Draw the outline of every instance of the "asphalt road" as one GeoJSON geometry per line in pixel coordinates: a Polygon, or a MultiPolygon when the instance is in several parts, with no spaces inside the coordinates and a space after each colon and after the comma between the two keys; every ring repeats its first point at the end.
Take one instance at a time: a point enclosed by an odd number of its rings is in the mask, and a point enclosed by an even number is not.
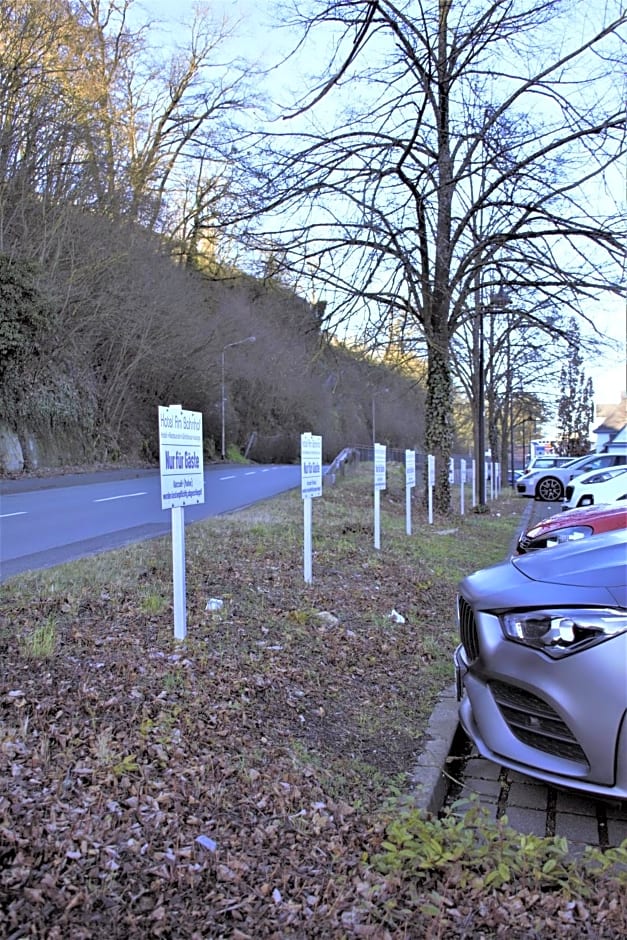
{"type": "MultiPolygon", "coordinates": [[[[25,571],[49,567],[82,557],[165,534],[171,531],[171,512],[161,509],[159,470],[119,470],[0,481],[0,582],[25,571]]],[[[185,508],[185,524],[244,507],[300,485],[300,465],[243,466],[227,464],[213,466],[205,470],[205,503],[185,508]]]]}

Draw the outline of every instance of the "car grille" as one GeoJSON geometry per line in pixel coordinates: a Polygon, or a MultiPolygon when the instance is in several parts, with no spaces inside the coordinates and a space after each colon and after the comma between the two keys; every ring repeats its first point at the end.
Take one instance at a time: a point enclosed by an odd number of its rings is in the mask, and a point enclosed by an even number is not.
{"type": "Polygon", "coordinates": [[[511,732],[525,744],[559,758],[567,759],[582,764],[588,770],[589,765],[583,750],[566,724],[550,705],[538,697],[524,690],[496,681],[490,683],[490,689],[498,707],[511,732]]]}
{"type": "Polygon", "coordinates": [[[458,618],[460,635],[460,639],[463,646],[469,663],[473,661],[479,656],[478,634],[473,609],[462,596],[458,594],[458,618]]]}
{"type": "Polygon", "coordinates": [[[566,499],[568,502],[572,498],[574,490],[574,486],[571,484],[566,487],[566,499]]]}
{"type": "Polygon", "coordinates": [[[524,484],[517,484],[516,487],[517,491],[524,494],[526,491],[526,485],[524,484]]]}

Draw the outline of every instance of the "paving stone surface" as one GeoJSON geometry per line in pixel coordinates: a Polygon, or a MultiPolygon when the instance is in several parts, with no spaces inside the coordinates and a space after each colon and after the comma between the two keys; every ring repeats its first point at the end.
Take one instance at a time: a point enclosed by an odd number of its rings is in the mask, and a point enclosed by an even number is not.
{"type": "Polygon", "coordinates": [[[617,801],[598,800],[588,795],[556,788],[509,770],[480,757],[469,742],[458,734],[448,762],[450,784],[442,809],[449,810],[454,803],[458,812],[477,801],[483,807],[492,809],[491,817],[499,819],[506,817],[509,825],[521,833],[540,836],[563,836],[573,845],[588,845],[603,849],[619,847],[627,837],[627,804],[617,801]]]}

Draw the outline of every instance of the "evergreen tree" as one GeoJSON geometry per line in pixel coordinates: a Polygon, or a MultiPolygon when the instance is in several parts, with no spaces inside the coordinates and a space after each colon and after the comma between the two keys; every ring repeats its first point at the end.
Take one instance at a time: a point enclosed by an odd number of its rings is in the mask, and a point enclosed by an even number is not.
{"type": "Polygon", "coordinates": [[[589,427],[594,418],[593,389],[592,380],[585,376],[581,351],[580,331],[575,320],[571,318],[568,358],[561,371],[561,393],[558,408],[558,426],[562,452],[566,455],[573,457],[583,455],[590,450],[589,427]]]}

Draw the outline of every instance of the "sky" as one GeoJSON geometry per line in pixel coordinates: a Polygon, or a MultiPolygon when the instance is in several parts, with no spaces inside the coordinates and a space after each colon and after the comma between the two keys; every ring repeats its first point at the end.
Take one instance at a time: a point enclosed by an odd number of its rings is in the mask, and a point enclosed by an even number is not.
{"type": "MultiPolygon", "coordinates": [[[[615,344],[615,351],[609,350],[600,358],[587,359],[584,368],[587,376],[592,379],[596,403],[618,402],[627,389],[626,367],[627,299],[608,295],[586,311],[593,320],[598,330],[615,344]]],[[[287,50],[289,41],[286,31],[278,28],[271,18],[273,4],[267,0],[213,0],[208,5],[217,16],[224,15],[234,25],[233,51],[251,59],[270,63],[280,57],[280,49],[287,50]]],[[[177,29],[180,23],[191,21],[196,0],[137,0],[134,6],[148,18],[164,21],[164,36],[175,42],[177,35],[184,37],[186,31],[177,29]]],[[[297,75],[295,66],[290,66],[291,76],[297,75]]],[[[625,197],[627,212],[627,191],[625,197]]]]}

